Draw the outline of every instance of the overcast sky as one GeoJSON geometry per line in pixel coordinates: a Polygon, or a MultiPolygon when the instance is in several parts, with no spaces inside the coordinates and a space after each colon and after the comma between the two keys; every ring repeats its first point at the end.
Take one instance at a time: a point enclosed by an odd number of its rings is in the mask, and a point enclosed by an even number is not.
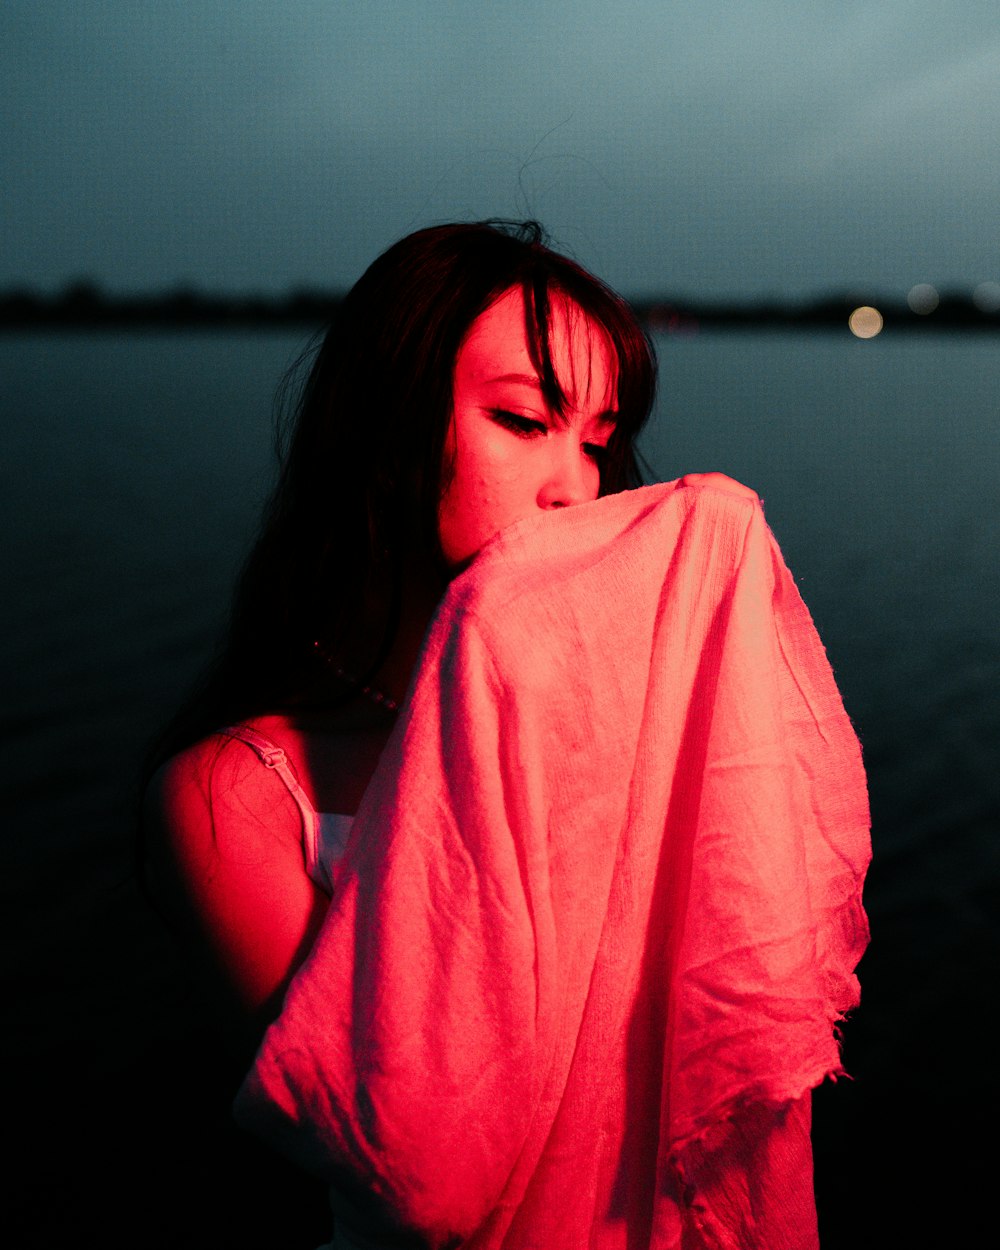
{"type": "Polygon", "coordinates": [[[431,222],[498,215],[539,217],[560,245],[629,296],[673,292],[695,296],[803,295],[832,288],[902,294],[918,281],[965,289],[1000,278],[1000,2],[994,0],[534,0],[5,0],[0,8],[0,230],[0,288],[22,283],[51,290],[84,275],[117,292],[187,284],[208,290],[282,291],[297,286],[344,288],[395,238],[431,222]]]}

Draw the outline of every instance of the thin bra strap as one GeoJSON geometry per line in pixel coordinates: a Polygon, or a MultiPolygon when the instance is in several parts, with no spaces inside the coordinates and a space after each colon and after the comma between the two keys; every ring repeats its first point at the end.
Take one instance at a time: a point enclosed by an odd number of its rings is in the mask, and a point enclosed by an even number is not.
{"type": "Polygon", "coordinates": [[[218,730],[219,734],[241,741],[250,747],[266,767],[273,769],[286,785],[301,813],[303,825],[303,846],[306,868],[310,873],[318,859],[319,839],[319,819],[316,811],[292,770],[284,750],[256,731],[244,725],[235,725],[218,730]]]}

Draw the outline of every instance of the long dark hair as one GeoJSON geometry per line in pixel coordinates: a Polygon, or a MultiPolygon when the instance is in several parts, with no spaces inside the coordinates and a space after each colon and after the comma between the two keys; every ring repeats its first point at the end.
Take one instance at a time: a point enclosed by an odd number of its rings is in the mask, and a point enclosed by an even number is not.
{"type": "Polygon", "coordinates": [[[321,655],[336,659],[367,591],[377,585],[387,588],[385,618],[358,688],[373,676],[393,647],[400,622],[404,557],[415,540],[443,591],[449,577],[438,539],[438,505],[448,485],[451,466],[442,462],[451,412],[453,365],[472,322],[504,292],[520,284],[526,298],[528,343],[547,399],[559,409],[563,402],[549,353],[549,307],[553,291],[567,297],[608,334],[618,365],[618,420],[601,467],[600,495],[644,485],[634,444],[650,413],[655,393],[656,363],[652,345],[626,302],[578,264],[550,250],[539,224],[493,221],[439,225],[405,236],[376,259],[344,299],[319,348],[299,398],[278,481],[236,590],[227,637],[207,677],[156,744],[149,769],[223,725],[300,705],[316,690],[321,655]]]}

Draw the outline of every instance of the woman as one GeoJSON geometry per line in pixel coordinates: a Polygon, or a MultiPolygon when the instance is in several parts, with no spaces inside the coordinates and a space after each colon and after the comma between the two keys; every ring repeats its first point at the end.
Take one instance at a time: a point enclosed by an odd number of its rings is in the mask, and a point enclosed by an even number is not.
{"type": "Polygon", "coordinates": [[[157,894],[211,956],[230,1022],[255,1043],[322,922],[330,896],[322,864],[338,847],[390,733],[432,613],[449,581],[498,530],[537,511],[565,507],[640,484],[634,443],[650,412],[656,381],[652,347],[624,301],[579,266],[545,247],[539,226],[484,223],[432,227],[405,238],[379,257],[349,293],[315,360],[274,497],[240,586],[224,651],[207,685],[166,736],[145,809],[149,854],[157,894]],[[218,733],[240,723],[283,752],[304,795],[298,795],[243,742],[218,733]],[[303,848],[303,804],[321,814],[325,845],[309,874],[303,848]]]}
{"type": "MultiPolygon", "coordinates": [[[[387,828],[401,815],[386,768],[399,777],[408,802],[424,800],[417,737],[409,761],[393,726],[396,713],[417,675],[424,691],[422,714],[428,767],[438,764],[439,795],[430,804],[427,820],[446,808],[459,779],[434,754],[446,735],[433,729],[442,702],[436,676],[452,653],[437,631],[429,674],[417,664],[429,625],[450,584],[501,534],[525,533],[519,524],[640,486],[633,443],[651,411],[656,369],[648,341],[625,304],[581,268],[544,247],[537,226],[512,230],[489,223],[432,228],[407,237],[375,261],[350,294],[327,337],[304,393],[292,444],[261,536],[242,580],[229,640],[211,681],[168,747],[147,800],[154,878],[174,912],[186,914],[252,1044],[278,1014],[297,968],[316,945],[309,967],[291,989],[292,1018],[276,1021],[241,1096],[245,1120],[276,1140],[306,1133],[306,1156],[319,1149],[318,1172],[333,1184],[339,1238],[356,1234],[364,1245],[418,1244],[409,1239],[420,1227],[425,1241],[419,1244],[450,1245],[478,1235],[483,1246],[554,1245],[589,1233],[573,1232],[547,1196],[567,1184],[569,1157],[600,1121],[602,1141],[624,1132],[629,1150],[606,1160],[595,1186],[610,1184],[612,1165],[644,1168],[630,1183],[627,1167],[609,1195],[606,1214],[594,1208],[595,1193],[567,1200],[616,1245],[622,1223],[648,1245],[705,1244],[805,1247],[816,1244],[810,1158],[808,1088],[838,1067],[824,1013],[790,1023],[783,976],[803,963],[798,941],[789,957],[784,934],[762,940],[765,999],[771,990],[787,1035],[816,1053],[788,1081],[765,1025],[749,1077],[702,1102],[680,1091],[706,1089],[705,1071],[686,1059],[718,1040],[720,1087],[745,1062],[747,1026],[738,1013],[728,1035],[703,1040],[696,1014],[681,1023],[664,1014],[667,980],[644,973],[649,985],[635,992],[643,1004],[642,1038],[629,1038],[616,1025],[610,1047],[622,1087],[606,1096],[572,1067],[582,1053],[591,1072],[600,1071],[607,1019],[588,986],[618,1011],[631,1011],[615,969],[624,948],[597,949],[609,931],[600,909],[608,899],[607,889],[624,890],[616,909],[619,926],[632,889],[630,867],[600,846],[604,829],[626,830],[615,803],[634,801],[629,765],[606,734],[607,800],[590,869],[560,887],[571,912],[601,874],[624,864],[624,876],[606,879],[605,902],[577,913],[600,965],[561,964],[566,938],[538,947],[533,926],[541,921],[519,891],[525,881],[535,903],[560,873],[580,873],[589,848],[570,842],[548,870],[540,846],[554,847],[552,818],[573,805],[582,791],[571,784],[540,822],[541,843],[506,870],[472,882],[472,895],[435,897],[422,932],[432,962],[442,959],[461,979],[480,970],[475,1003],[490,998],[497,977],[510,982],[491,1009],[501,1014],[469,1044],[484,1042],[485,1064],[455,1086],[457,1099],[502,1080],[483,1104],[468,1103],[449,1190],[443,1144],[456,1123],[439,1098],[429,1120],[409,1107],[391,1122],[395,1095],[423,1079],[424,1062],[385,1076],[408,1048],[389,1008],[375,1017],[376,1050],[366,1049],[372,1005],[392,979],[373,965],[354,981],[352,1016],[349,1002],[329,1033],[340,1037],[338,1056],[360,1044],[362,1065],[376,1063],[386,1125],[402,1143],[394,1177],[371,1172],[374,1188],[364,1189],[367,1160],[348,1176],[340,1159],[371,1133],[377,1114],[351,1070],[329,1074],[317,1039],[326,1035],[330,1001],[322,964],[334,965],[354,942],[377,952],[382,939],[398,942],[411,920],[408,885],[422,874],[421,847],[426,832],[434,842],[428,860],[442,851],[430,823],[400,833],[397,843],[409,857],[402,891],[379,893],[379,852],[353,845],[355,874],[318,942],[350,827],[364,795],[367,825],[387,828]],[[667,1062],[677,1072],[674,1106],[663,1112],[677,1128],[676,1153],[659,1166],[655,1122],[649,1117],[667,1062]],[[543,962],[549,986],[544,1046],[531,1049],[543,999],[530,997],[543,962]],[[515,1162],[525,1207],[507,1196],[486,1219],[515,1162]],[[322,1122],[334,1105],[320,1092],[348,1073],[342,1111],[332,1111],[334,1124],[322,1122]],[[491,1137],[482,1119],[509,1094],[510,1115],[491,1137]],[[442,937],[431,931],[441,917],[447,923],[472,901],[470,921],[442,937]],[[461,945],[492,907],[493,930],[483,932],[483,947],[461,945]],[[407,1195],[389,1195],[412,1161],[415,1188],[407,1195]],[[560,1064],[576,1100],[547,1086],[560,1064]],[[437,1139],[417,1142],[425,1126],[444,1114],[437,1139]],[[385,897],[391,920],[364,929],[385,897]],[[368,900],[358,909],[358,884],[368,871],[368,900]],[[781,949],[772,988],[768,969],[773,949],[781,949]],[[691,1039],[677,1058],[676,1039],[686,1027],[691,1039]],[[562,1109],[555,1136],[544,1127],[562,1109]],[[758,1062],[775,1070],[757,1082],[758,1062]],[[511,916],[522,917],[507,947],[511,916]],[[667,1030],[674,1051],[658,1050],[667,1030]]],[[[760,755],[740,683],[748,670],[754,689],[756,663],[751,656],[762,626],[770,628],[772,611],[734,640],[737,659],[709,680],[700,657],[727,656],[719,616],[737,602],[727,591],[715,604],[726,577],[752,616],[772,592],[765,592],[760,569],[781,558],[771,549],[756,494],[718,474],[690,475],[680,486],[708,488],[710,497],[691,507],[665,487],[649,506],[628,504],[620,544],[643,542],[634,572],[653,553],[677,551],[680,561],[700,547],[715,564],[703,584],[695,566],[669,584],[674,616],[654,681],[667,682],[655,705],[666,719],[659,730],[644,711],[638,668],[618,672],[596,653],[590,656],[592,689],[605,682],[604,706],[591,708],[592,724],[631,692],[632,713],[659,758],[682,682],[690,684],[690,712],[677,774],[689,789],[716,726],[710,708],[717,691],[736,701],[729,709],[741,732],[751,723],[751,738],[723,751],[729,770],[739,755],[760,755]],[[688,652],[675,641],[698,616],[703,636],[688,652]],[[713,534],[725,532],[732,549],[723,559],[713,534]],[[738,551],[751,552],[757,573],[744,570],[738,551]]],[[[676,866],[652,876],[624,934],[637,961],[653,933],[664,952],[683,928],[678,881],[707,877],[705,898],[715,906],[713,877],[736,883],[722,888],[724,908],[738,895],[740,884],[725,863],[683,867],[684,837],[666,851],[676,866]]],[[[842,930],[845,915],[855,937],[836,950],[824,989],[835,1015],[851,1003],[859,931],[854,874],[830,909],[842,930]]],[[[754,817],[762,826],[781,821],[780,789],[790,765],[774,752],[748,766],[772,778],[754,817]]],[[[822,673],[815,688],[827,709],[816,751],[837,736],[844,747],[831,772],[857,745],[844,735],[822,673]]],[[[807,665],[783,674],[767,696],[779,715],[811,680],[807,665]]],[[[707,1016],[715,1021],[714,1003],[736,1000],[743,963],[737,961],[707,993],[707,1016]]],[[[703,834],[697,829],[701,799],[671,799],[671,820],[677,830],[690,827],[690,846],[703,834]]],[[[564,681],[548,696],[568,699],[566,715],[585,706],[568,687],[576,680],[573,653],[562,654],[564,681]]],[[[435,881],[466,880],[468,848],[461,842],[457,862],[437,862],[435,881]]],[[[462,608],[446,598],[445,628],[462,644],[462,608]]],[[[422,1053],[430,1070],[451,1043],[448,1028],[422,1053]]],[[[649,809],[643,826],[654,847],[662,837],[662,818],[649,809]]],[[[658,620],[665,601],[654,586],[636,611],[651,609],[658,620]]],[[[475,758],[475,718],[455,730],[475,758]]],[[[604,592],[602,581],[584,593],[583,619],[573,629],[587,629],[587,605],[604,592]]],[[[438,985],[435,1002],[459,1004],[458,1028],[464,1027],[460,998],[438,985]]],[[[397,1004],[408,998],[407,973],[394,966],[397,1004]]],[[[490,786],[496,757],[487,749],[480,780],[490,786]]],[[[789,796],[787,827],[801,815],[801,795],[789,796]]],[[[734,932],[732,917],[714,926],[709,942],[734,932]]],[[[468,1061],[471,1049],[449,1066],[444,1084],[468,1061]]],[[[537,819],[514,819],[513,842],[537,819]]],[[[517,775],[504,803],[522,804],[517,775]]],[[[472,821],[481,832],[501,810],[472,821]]],[[[780,928],[785,910],[765,899],[780,928]]],[[[334,977],[334,998],[353,981],[334,977]]],[[[815,842],[825,844],[828,828],[820,823],[815,842]]],[[[532,795],[547,783],[536,769],[532,795]]],[[[563,738],[558,726],[549,747],[558,750],[563,738]]]]}

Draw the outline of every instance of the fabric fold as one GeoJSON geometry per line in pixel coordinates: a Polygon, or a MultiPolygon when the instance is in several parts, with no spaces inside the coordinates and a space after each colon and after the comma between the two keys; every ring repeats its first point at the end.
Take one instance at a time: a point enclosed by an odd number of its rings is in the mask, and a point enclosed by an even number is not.
{"type": "MultiPolygon", "coordinates": [[[[530,519],[503,531],[451,585],[428,632],[413,685],[353,826],[326,922],[236,1100],[237,1118],[333,1185],[345,1211],[409,1245],[487,1247],[679,1247],[686,1230],[712,1226],[713,1244],[752,1245],[730,1215],[710,1212],[712,1188],[705,1154],[720,1126],[788,1105],[841,1068],[835,1028],[859,998],[854,970],[869,937],[860,892],[871,849],[862,757],[821,643],[757,501],[737,488],[678,480],[530,519]]],[[[814,1244],[813,1230],[789,1231],[788,1246],[814,1244]]],[[[773,1150],[738,1166],[777,1167],[773,1150]]],[[[732,1192],[766,1192],[761,1178],[732,1192]]]]}

